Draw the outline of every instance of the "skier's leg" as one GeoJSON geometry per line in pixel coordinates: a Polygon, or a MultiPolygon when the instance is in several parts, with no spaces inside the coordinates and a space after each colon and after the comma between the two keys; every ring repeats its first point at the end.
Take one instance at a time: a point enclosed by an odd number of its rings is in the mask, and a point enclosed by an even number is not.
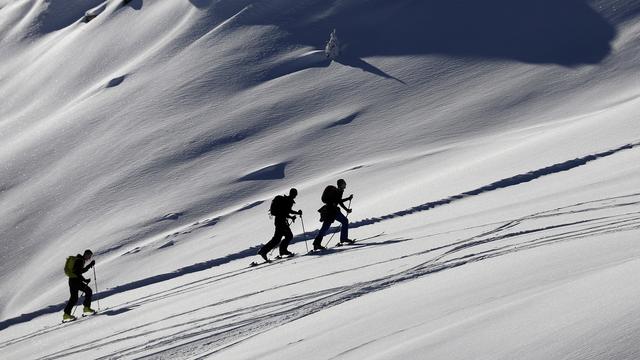
{"type": "Polygon", "coordinates": [[[69,314],[71,314],[71,312],[73,308],[76,304],[78,299],[78,293],[79,289],[75,286],[75,281],[74,283],[73,279],[69,279],[69,283],[70,297],[66,306],[65,305],[64,313],[69,314]]]}
{"type": "Polygon", "coordinates": [[[334,221],[324,221],[313,243],[314,249],[321,247],[322,239],[325,236],[329,229],[331,224],[334,221]]]}
{"type": "Polygon", "coordinates": [[[279,221],[275,220],[275,228],[274,235],[271,240],[264,245],[259,251],[258,254],[265,258],[266,256],[271,250],[277,246],[281,239],[283,235],[282,232],[281,226],[279,226],[279,221]]]}
{"type": "Polygon", "coordinates": [[[338,212],[336,218],[341,224],[341,234],[340,241],[348,241],[348,225],[349,227],[348,219],[340,212],[338,212]]]}
{"type": "Polygon", "coordinates": [[[290,253],[287,249],[288,246],[293,237],[293,235],[289,225],[285,224],[283,231],[284,239],[280,242],[279,252],[281,256],[286,255],[290,253]]]}
{"type": "Polygon", "coordinates": [[[81,285],[80,290],[84,292],[84,297],[83,306],[86,308],[90,308],[92,300],[92,290],[87,284],[83,283],[81,283],[81,285]]]}

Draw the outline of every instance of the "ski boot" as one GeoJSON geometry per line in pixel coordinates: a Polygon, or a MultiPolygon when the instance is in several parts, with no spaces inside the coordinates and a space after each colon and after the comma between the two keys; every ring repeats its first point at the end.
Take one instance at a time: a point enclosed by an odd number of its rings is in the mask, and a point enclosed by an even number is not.
{"type": "Polygon", "coordinates": [[[96,314],[96,311],[91,308],[87,306],[84,306],[83,311],[82,317],[83,315],[83,317],[92,315],[96,314]]]}
{"type": "Polygon", "coordinates": [[[281,258],[294,256],[294,253],[293,253],[289,251],[285,250],[280,252],[280,256],[281,258]]]}
{"type": "Polygon", "coordinates": [[[355,240],[347,239],[343,240],[340,240],[336,246],[339,247],[347,245],[350,245],[355,243],[355,240]]]}
{"type": "Polygon", "coordinates": [[[64,312],[62,321],[63,323],[73,321],[77,319],[76,317],[70,314],[65,313],[64,312]]]}
{"type": "Polygon", "coordinates": [[[258,251],[258,255],[262,257],[263,258],[265,262],[270,262],[270,261],[267,256],[267,252],[263,251],[263,249],[262,249],[258,251]]]}

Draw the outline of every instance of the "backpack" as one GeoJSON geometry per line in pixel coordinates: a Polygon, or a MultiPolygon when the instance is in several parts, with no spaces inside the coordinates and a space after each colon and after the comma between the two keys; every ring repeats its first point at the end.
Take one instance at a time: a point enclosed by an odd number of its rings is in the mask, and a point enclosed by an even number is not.
{"type": "Polygon", "coordinates": [[[288,212],[286,208],[287,204],[285,197],[282,195],[277,195],[272,201],[269,210],[270,215],[275,216],[286,216],[288,212]]]}
{"type": "Polygon", "coordinates": [[[340,201],[340,197],[338,188],[332,185],[328,185],[324,190],[321,197],[322,202],[326,204],[338,204],[340,201]]]}
{"type": "Polygon", "coordinates": [[[78,276],[73,272],[73,271],[77,257],[75,256],[68,256],[66,260],[64,268],[64,272],[67,277],[74,278],[78,276]]]}

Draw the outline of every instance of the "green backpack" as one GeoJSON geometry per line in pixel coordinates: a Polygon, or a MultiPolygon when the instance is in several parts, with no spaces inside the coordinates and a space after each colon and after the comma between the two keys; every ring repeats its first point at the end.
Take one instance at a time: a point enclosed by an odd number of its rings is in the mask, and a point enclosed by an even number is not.
{"type": "Polygon", "coordinates": [[[77,257],[75,256],[69,256],[66,260],[64,268],[64,272],[67,277],[74,278],[78,276],[73,272],[73,271],[77,257]]]}

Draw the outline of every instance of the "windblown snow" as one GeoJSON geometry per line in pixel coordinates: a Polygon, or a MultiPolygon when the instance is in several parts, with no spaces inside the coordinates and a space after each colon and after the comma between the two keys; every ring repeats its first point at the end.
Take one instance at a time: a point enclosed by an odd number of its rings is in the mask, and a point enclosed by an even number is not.
{"type": "Polygon", "coordinates": [[[640,286],[636,283],[640,265],[640,0],[395,0],[0,0],[0,351],[3,359],[484,359],[640,359],[640,286]],[[347,183],[346,194],[354,194],[349,221],[354,245],[335,247],[335,235],[325,253],[306,253],[317,231],[321,190],[342,177],[347,183]],[[94,305],[100,314],[68,324],[60,323],[69,292],[63,269],[65,258],[89,248],[95,252],[94,305]],[[292,259],[249,268],[259,248],[273,236],[273,221],[267,214],[271,198],[294,187],[300,191],[294,208],[304,212],[293,224],[292,259]],[[324,52],[333,29],[340,48],[333,61],[324,52]]]}

